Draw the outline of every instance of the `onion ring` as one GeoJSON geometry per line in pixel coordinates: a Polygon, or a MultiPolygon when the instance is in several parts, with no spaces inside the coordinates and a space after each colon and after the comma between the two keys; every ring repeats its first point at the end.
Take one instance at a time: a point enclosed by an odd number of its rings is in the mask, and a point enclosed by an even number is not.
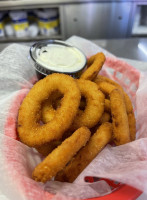
{"type": "Polygon", "coordinates": [[[116,145],[121,145],[130,142],[130,138],[129,125],[128,118],[126,110],[125,102],[124,101],[124,97],[122,93],[119,89],[115,89],[110,93],[110,97],[111,111],[112,116],[113,134],[113,140],[116,145]]]}
{"type": "Polygon", "coordinates": [[[117,88],[123,93],[125,102],[126,109],[128,117],[129,124],[130,134],[131,141],[135,140],[136,134],[136,122],[134,113],[132,103],[129,96],[127,94],[119,84],[112,80],[106,77],[98,75],[98,77],[94,80],[97,84],[99,88],[105,95],[109,95],[113,90],[117,88]]]}
{"type": "Polygon", "coordinates": [[[70,162],[67,166],[56,175],[55,180],[63,182],[70,182],[72,183],[77,177],[86,167],[97,155],[105,146],[107,144],[111,141],[112,137],[112,124],[107,122],[103,124],[102,124],[94,134],[95,135],[92,135],[86,146],[82,148],[70,162]]]}
{"type": "Polygon", "coordinates": [[[84,127],[81,127],[76,131],[68,138],[59,146],[54,150],[37,166],[33,172],[32,176],[35,181],[45,182],[49,180],[53,177],[61,170],[65,167],[65,166],[71,159],[81,148],[82,146],[86,146],[85,145],[89,139],[91,134],[88,128],[84,127]]]}
{"type": "MultiPolygon", "coordinates": [[[[96,125],[101,118],[104,111],[104,96],[101,91],[98,90],[97,85],[93,82],[86,80],[78,79],[80,80],[76,80],[77,84],[78,84],[81,94],[81,96],[85,98],[81,98],[79,109],[81,107],[81,104],[84,110],[78,110],[77,114],[70,128],[68,129],[71,129],[67,132],[63,134],[63,139],[71,135],[71,132],[68,132],[70,131],[74,131],[82,126],[86,126],[89,128],[90,128],[96,125]],[[83,101],[85,99],[86,103],[83,101]],[[90,91],[89,89],[90,87],[90,91]]],[[[43,116],[41,117],[43,118],[45,123],[49,122],[51,118],[49,118],[49,116],[54,117],[56,114],[57,110],[55,110],[52,106],[52,102],[50,101],[49,103],[49,101],[43,106],[46,106],[42,108],[44,109],[42,112],[43,116]]],[[[47,144],[44,147],[44,145],[38,148],[39,147],[36,148],[40,153],[44,155],[48,155],[51,151],[55,145],[47,144]]],[[[56,100],[56,98],[54,98],[62,95],[59,95],[55,94],[53,99],[56,100]]]]}
{"type": "Polygon", "coordinates": [[[90,128],[96,125],[100,119],[104,111],[104,100],[105,98],[102,92],[100,91],[95,83],[88,80],[86,80],[78,79],[80,80],[76,80],[80,89],[81,95],[82,96],[84,96],[86,100],[86,105],[85,110],[78,110],[78,112],[71,126],[71,130],[75,130],[80,127],[83,126],[90,128]]]}
{"type": "Polygon", "coordinates": [[[100,86],[100,89],[106,94],[110,94],[110,93],[113,89],[118,88],[123,92],[125,99],[126,106],[127,112],[127,113],[131,113],[133,109],[133,107],[131,101],[129,97],[120,85],[114,81],[106,77],[99,75],[98,76],[94,81],[96,83],[98,84],[96,85],[100,86]],[[110,84],[107,84],[108,83],[110,84]]]}
{"type": "Polygon", "coordinates": [[[96,126],[95,126],[90,129],[92,136],[100,126],[102,124],[106,122],[110,122],[111,123],[112,122],[111,117],[111,113],[110,115],[111,111],[110,113],[104,111],[104,112],[99,121],[97,125],[96,123],[96,126]]]}
{"type": "Polygon", "coordinates": [[[105,101],[104,110],[109,113],[111,112],[110,101],[109,99],[105,99],[105,101]]]}
{"type": "Polygon", "coordinates": [[[25,98],[22,103],[19,110],[18,121],[18,131],[19,137],[21,141],[29,146],[33,147],[40,146],[47,143],[51,142],[51,141],[60,139],[65,131],[69,128],[77,112],[79,105],[81,96],[80,91],[75,80],[71,77],[67,75],[54,73],[54,74],[48,76],[41,80],[36,83],[25,98]],[[64,96],[62,101],[62,105],[60,107],[57,111],[55,116],[53,120],[46,124],[40,125],[41,117],[41,105],[50,95],[54,90],[59,90],[64,96]]]}
{"type": "Polygon", "coordinates": [[[105,55],[102,53],[98,53],[95,55],[91,57],[93,58],[89,58],[87,67],[88,67],[82,74],[80,78],[81,79],[90,80],[94,80],[97,76],[103,65],[105,61],[105,55]]]}
{"type": "Polygon", "coordinates": [[[49,143],[45,144],[41,146],[36,147],[36,149],[41,155],[46,156],[50,153],[58,146],[62,143],[61,142],[60,140],[56,141],[53,141],[49,143]]]}
{"type": "Polygon", "coordinates": [[[105,111],[100,119],[99,124],[102,124],[106,122],[109,122],[111,118],[111,115],[108,113],[106,112],[105,111]]]}
{"type": "Polygon", "coordinates": [[[51,93],[51,97],[45,101],[43,102],[41,112],[41,121],[42,119],[43,123],[47,123],[53,119],[55,115],[57,110],[61,105],[61,103],[63,96],[60,92],[59,94],[59,91],[55,91],[52,95],[51,93]]]}
{"type": "Polygon", "coordinates": [[[136,121],[135,116],[133,110],[131,110],[133,111],[127,114],[128,116],[129,127],[130,133],[130,137],[131,141],[134,141],[136,138],[136,121]]]}

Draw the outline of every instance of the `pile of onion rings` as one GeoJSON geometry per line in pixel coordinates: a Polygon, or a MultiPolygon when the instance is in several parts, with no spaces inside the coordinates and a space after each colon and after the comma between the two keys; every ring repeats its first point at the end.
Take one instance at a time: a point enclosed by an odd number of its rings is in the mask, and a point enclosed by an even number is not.
{"type": "Polygon", "coordinates": [[[121,145],[129,142],[135,140],[136,132],[136,126],[135,117],[132,104],[130,98],[119,84],[106,77],[98,75],[105,61],[105,57],[103,53],[98,53],[88,59],[87,68],[83,73],[79,79],[75,79],[65,74],[54,73],[37,82],[24,99],[19,110],[17,128],[20,141],[29,146],[36,148],[37,151],[44,156],[44,160],[34,169],[32,176],[34,180],[41,182],[46,182],[53,178],[58,181],[62,181],[73,182],[77,177],[108,143],[112,142],[116,145],[121,145]]]}

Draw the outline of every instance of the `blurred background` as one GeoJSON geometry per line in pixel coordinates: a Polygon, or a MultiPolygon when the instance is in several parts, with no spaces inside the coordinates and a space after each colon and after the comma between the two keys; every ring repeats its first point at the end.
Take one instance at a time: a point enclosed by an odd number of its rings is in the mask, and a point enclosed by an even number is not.
{"type": "Polygon", "coordinates": [[[0,44],[15,42],[28,42],[46,39],[58,39],[65,40],[71,36],[74,35],[80,36],[98,42],[104,48],[107,41],[108,51],[111,45],[110,41],[114,40],[118,40],[124,44],[124,39],[135,39],[127,41],[133,41],[132,45],[137,41],[138,48],[143,49],[144,53],[147,57],[147,51],[146,49],[147,43],[145,43],[147,36],[147,0],[92,0],[24,0],[0,0],[0,44]],[[138,43],[138,38],[141,43],[138,43]]]}

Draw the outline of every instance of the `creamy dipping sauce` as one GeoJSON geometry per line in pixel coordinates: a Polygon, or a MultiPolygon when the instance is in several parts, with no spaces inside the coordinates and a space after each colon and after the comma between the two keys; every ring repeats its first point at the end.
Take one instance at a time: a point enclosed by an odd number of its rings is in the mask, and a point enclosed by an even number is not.
{"type": "Polygon", "coordinates": [[[50,44],[46,46],[41,48],[37,53],[37,60],[35,61],[41,65],[42,65],[48,69],[59,72],[72,72],[77,71],[83,68],[86,62],[86,58],[82,52],[76,48],[74,47],[58,45],[59,44],[50,44]]]}

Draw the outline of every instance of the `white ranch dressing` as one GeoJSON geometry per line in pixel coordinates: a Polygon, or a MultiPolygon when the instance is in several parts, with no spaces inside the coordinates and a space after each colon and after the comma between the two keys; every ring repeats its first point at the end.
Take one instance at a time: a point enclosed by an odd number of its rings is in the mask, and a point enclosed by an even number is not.
{"type": "Polygon", "coordinates": [[[80,70],[85,65],[86,59],[84,55],[81,51],[74,47],[62,46],[63,45],[53,44],[49,44],[48,46],[44,47],[42,47],[40,51],[37,54],[37,62],[42,65],[48,69],[53,70],[59,72],[72,72],[80,70]]]}

